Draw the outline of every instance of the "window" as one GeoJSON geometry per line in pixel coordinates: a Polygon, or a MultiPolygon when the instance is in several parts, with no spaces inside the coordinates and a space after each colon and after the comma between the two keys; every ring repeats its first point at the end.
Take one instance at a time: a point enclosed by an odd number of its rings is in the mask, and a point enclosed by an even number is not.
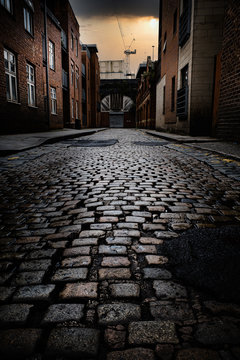
{"type": "Polygon", "coordinates": [[[35,73],[34,68],[32,65],[28,64],[26,66],[27,77],[28,95],[28,105],[33,106],[35,106],[35,73]]]}
{"type": "Polygon", "coordinates": [[[75,83],[76,89],[77,89],[79,85],[78,86],[79,82],[79,69],[76,65],[76,74],[75,81],[76,85],[75,83]]]}
{"type": "Polygon", "coordinates": [[[74,118],[74,99],[72,99],[72,118],[74,118]]]}
{"type": "Polygon", "coordinates": [[[75,62],[71,61],[71,85],[74,85],[74,63],[75,62]]]}
{"type": "Polygon", "coordinates": [[[184,88],[188,86],[188,65],[186,65],[181,71],[181,88],[184,88]]]}
{"type": "Polygon", "coordinates": [[[12,1],[10,0],[1,0],[1,4],[8,12],[12,13],[12,1]]]}
{"type": "Polygon", "coordinates": [[[74,50],[74,35],[72,30],[71,33],[71,49],[74,50]]]}
{"type": "Polygon", "coordinates": [[[175,85],[176,81],[175,80],[175,75],[172,79],[172,83],[171,96],[171,111],[173,112],[175,109],[175,85]]]}
{"type": "Polygon", "coordinates": [[[177,29],[177,8],[174,13],[173,20],[173,34],[175,34],[177,29]]]}
{"type": "Polygon", "coordinates": [[[57,101],[56,92],[56,88],[52,87],[50,88],[51,92],[51,113],[53,114],[57,114],[57,101]]]}
{"type": "Polygon", "coordinates": [[[25,8],[23,9],[24,13],[24,26],[25,30],[31,34],[32,36],[33,34],[33,14],[31,10],[27,8],[25,8]]]}
{"type": "Polygon", "coordinates": [[[78,39],[76,37],[76,55],[78,58],[78,39]]]}
{"type": "Polygon", "coordinates": [[[165,113],[165,100],[166,88],[164,85],[163,90],[163,111],[162,112],[164,116],[165,113]]]}
{"type": "Polygon", "coordinates": [[[167,32],[165,32],[164,37],[163,52],[164,53],[166,53],[167,45],[167,32]]]}
{"type": "Polygon", "coordinates": [[[4,49],[4,64],[5,68],[6,84],[7,96],[7,100],[15,102],[17,102],[17,81],[16,62],[16,56],[8,50],[4,49]]]}
{"type": "Polygon", "coordinates": [[[76,119],[79,119],[79,103],[80,102],[76,101],[76,119]]]}
{"type": "Polygon", "coordinates": [[[51,41],[49,41],[49,63],[50,69],[55,70],[55,46],[53,42],[51,41]]]}

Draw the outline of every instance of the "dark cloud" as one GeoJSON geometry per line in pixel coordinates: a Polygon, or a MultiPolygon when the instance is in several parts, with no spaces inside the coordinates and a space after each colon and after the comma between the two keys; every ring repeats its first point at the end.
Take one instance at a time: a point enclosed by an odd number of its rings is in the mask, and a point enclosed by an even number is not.
{"type": "Polygon", "coordinates": [[[70,2],[74,11],[77,16],[86,17],[100,16],[98,17],[106,16],[112,16],[116,15],[121,16],[151,16],[158,17],[158,8],[159,0],[70,0],[70,2]]]}

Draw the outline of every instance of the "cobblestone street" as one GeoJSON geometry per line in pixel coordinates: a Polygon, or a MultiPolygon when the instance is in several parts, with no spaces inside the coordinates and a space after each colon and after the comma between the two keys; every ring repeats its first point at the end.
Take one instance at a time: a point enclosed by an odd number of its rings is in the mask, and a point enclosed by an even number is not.
{"type": "Polygon", "coordinates": [[[239,276],[240,190],[240,164],[200,150],[160,140],[136,130],[108,130],[82,138],[63,141],[53,145],[47,145],[0,159],[1,176],[0,277],[1,284],[0,293],[0,353],[3,359],[41,359],[162,360],[240,360],[240,301],[239,276]]]}

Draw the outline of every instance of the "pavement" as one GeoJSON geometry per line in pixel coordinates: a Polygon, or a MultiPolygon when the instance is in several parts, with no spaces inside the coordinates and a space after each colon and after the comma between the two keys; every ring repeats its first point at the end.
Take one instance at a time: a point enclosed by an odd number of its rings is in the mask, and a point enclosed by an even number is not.
{"type": "Polygon", "coordinates": [[[240,165],[235,161],[224,161],[224,157],[168,140],[154,137],[141,131],[126,129],[111,129],[76,139],[67,139],[51,144],[47,144],[0,159],[0,210],[0,359],[39,359],[146,360],[240,360],[239,240],[240,210],[240,165]]]}
{"type": "Polygon", "coordinates": [[[0,156],[12,154],[22,151],[31,149],[47,143],[53,143],[65,139],[90,135],[96,132],[101,131],[105,129],[91,129],[77,130],[69,129],[65,128],[65,129],[49,131],[47,132],[41,132],[20,134],[8,135],[0,135],[0,156]]]}
{"type": "Polygon", "coordinates": [[[214,153],[219,154],[225,157],[239,161],[240,161],[240,144],[235,142],[229,142],[219,139],[211,137],[199,136],[191,136],[167,133],[154,130],[141,130],[144,132],[153,136],[173,142],[181,144],[186,144],[190,147],[198,148],[199,149],[213,152],[214,153]]]}

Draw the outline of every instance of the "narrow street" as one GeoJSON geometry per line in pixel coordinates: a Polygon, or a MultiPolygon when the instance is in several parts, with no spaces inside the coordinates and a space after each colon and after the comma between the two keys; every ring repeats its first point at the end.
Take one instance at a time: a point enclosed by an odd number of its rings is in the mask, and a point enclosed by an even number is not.
{"type": "Polygon", "coordinates": [[[1,198],[0,255],[1,282],[0,297],[0,353],[2,359],[42,359],[157,360],[240,360],[240,266],[239,262],[240,206],[239,166],[215,158],[213,154],[176,144],[145,134],[141,131],[124,129],[109,129],[93,135],[50,144],[0,159],[1,198]]]}

